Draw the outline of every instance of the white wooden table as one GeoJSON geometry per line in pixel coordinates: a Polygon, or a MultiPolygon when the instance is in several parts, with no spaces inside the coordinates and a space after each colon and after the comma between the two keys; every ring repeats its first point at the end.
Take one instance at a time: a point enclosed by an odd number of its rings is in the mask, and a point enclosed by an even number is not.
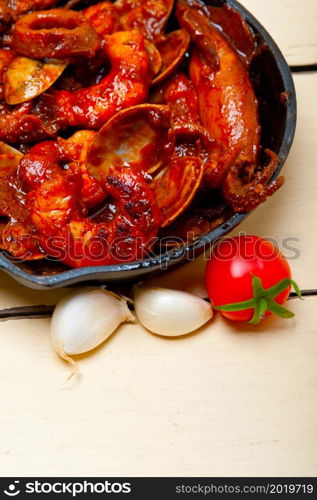
{"type": "MultiPolygon", "coordinates": [[[[297,316],[292,320],[269,319],[257,328],[234,325],[218,317],[198,333],[182,340],[168,340],[151,335],[136,325],[123,326],[103,347],[80,359],[81,376],[65,384],[69,369],[51,350],[49,339],[49,319],[15,320],[0,323],[0,475],[88,476],[92,475],[125,476],[239,476],[243,475],[300,476],[317,475],[317,296],[312,295],[303,302],[295,300],[289,304],[297,316]]],[[[317,152],[316,121],[317,57],[316,0],[244,0],[244,4],[251,10],[274,36],[294,70],[304,66],[311,71],[294,72],[298,98],[298,128],[293,148],[284,170],[288,182],[272,199],[256,210],[239,229],[264,236],[273,236],[280,242],[286,237],[296,238],[295,244],[301,256],[292,262],[294,277],[303,289],[317,289],[316,234],[317,152]]],[[[48,292],[27,290],[2,273],[0,279],[0,308],[53,303],[68,290],[48,292]]],[[[167,286],[184,287],[204,294],[201,285],[205,262],[201,259],[165,276],[158,281],[167,286]]]]}

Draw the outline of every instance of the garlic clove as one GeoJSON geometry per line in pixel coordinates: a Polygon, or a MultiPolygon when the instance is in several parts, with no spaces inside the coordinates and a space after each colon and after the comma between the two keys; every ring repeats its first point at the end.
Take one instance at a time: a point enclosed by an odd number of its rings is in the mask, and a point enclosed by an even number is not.
{"type": "Polygon", "coordinates": [[[213,312],[210,304],[201,298],[186,292],[147,285],[139,285],[134,288],[134,305],[137,318],[141,324],[151,332],[164,336],[181,336],[193,332],[202,326],[213,317],[213,312]]]}
{"type": "Polygon", "coordinates": [[[128,308],[126,300],[110,292],[100,288],[96,289],[90,289],[76,291],[65,297],[57,304],[52,317],[51,326],[51,338],[53,346],[56,351],[63,359],[69,361],[69,356],[81,354],[89,351],[95,348],[105,341],[121,324],[127,321],[135,321],[134,317],[128,308]]]}

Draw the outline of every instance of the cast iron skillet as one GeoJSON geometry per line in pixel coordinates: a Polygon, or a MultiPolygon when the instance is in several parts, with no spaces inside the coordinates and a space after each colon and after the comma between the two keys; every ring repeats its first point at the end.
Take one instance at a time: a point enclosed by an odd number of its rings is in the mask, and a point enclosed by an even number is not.
{"type": "MultiPolygon", "coordinates": [[[[226,2],[239,12],[251,27],[259,39],[262,50],[252,63],[251,71],[257,96],[259,100],[260,119],[262,127],[262,145],[276,152],[279,156],[281,161],[273,177],[277,177],[288,155],[294,136],[296,124],[296,99],[295,90],[290,70],[281,52],[271,37],[263,27],[244,7],[234,0],[206,0],[206,4],[218,6],[226,2]],[[280,99],[283,92],[287,99],[280,99]]],[[[192,243],[170,250],[159,256],[136,262],[105,266],[98,266],[68,270],[53,262],[46,263],[46,268],[41,263],[16,263],[4,255],[0,253],[0,268],[19,282],[29,287],[39,289],[57,288],[81,282],[113,282],[142,279],[152,274],[162,272],[199,255],[216,240],[227,234],[242,222],[248,214],[235,214],[230,219],[214,230],[192,243]]]]}

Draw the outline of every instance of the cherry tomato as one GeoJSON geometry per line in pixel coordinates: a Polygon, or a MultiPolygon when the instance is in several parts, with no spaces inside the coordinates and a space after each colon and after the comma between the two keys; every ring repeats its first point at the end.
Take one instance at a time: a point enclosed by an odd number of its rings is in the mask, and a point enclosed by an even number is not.
{"type": "MultiPolygon", "coordinates": [[[[300,293],[296,283],[291,280],[291,271],[288,263],[279,250],[269,241],[257,236],[247,235],[234,237],[223,240],[214,250],[207,265],[206,272],[206,285],[211,302],[215,306],[224,306],[230,304],[234,306],[240,303],[254,299],[254,304],[261,305],[261,315],[254,323],[263,317],[271,314],[270,309],[281,317],[292,317],[293,313],[277,305],[283,305],[288,298],[293,284],[299,296],[300,293]],[[277,284],[283,280],[276,296],[272,297],[272,292],[267,298],[266,291],[277,284]],[[258,292],[253,288],[258,284],[258,292]]],[[[256,308],[252,307],[239,310],[234,307],[230,310],[219,310],[222,315],[234,321],[250,321],[254,316],[256,308]]]]}

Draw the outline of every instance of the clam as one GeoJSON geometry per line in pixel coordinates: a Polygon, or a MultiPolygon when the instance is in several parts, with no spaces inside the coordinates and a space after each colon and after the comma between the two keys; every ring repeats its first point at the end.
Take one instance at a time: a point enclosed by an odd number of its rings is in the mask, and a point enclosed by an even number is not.
{"type": "Polygon", "coordinates": [[[158,84],[173,72],[180,64],[185,56],[185,55],[190,43],[190,37],[188,33],[185,29],[181,29],[167,34],[163,40],[157,44],[157,48],[160,54],[162,63],[161,70],[159,74],[155,77],[152,83],[154,84],[158,84]]]}

